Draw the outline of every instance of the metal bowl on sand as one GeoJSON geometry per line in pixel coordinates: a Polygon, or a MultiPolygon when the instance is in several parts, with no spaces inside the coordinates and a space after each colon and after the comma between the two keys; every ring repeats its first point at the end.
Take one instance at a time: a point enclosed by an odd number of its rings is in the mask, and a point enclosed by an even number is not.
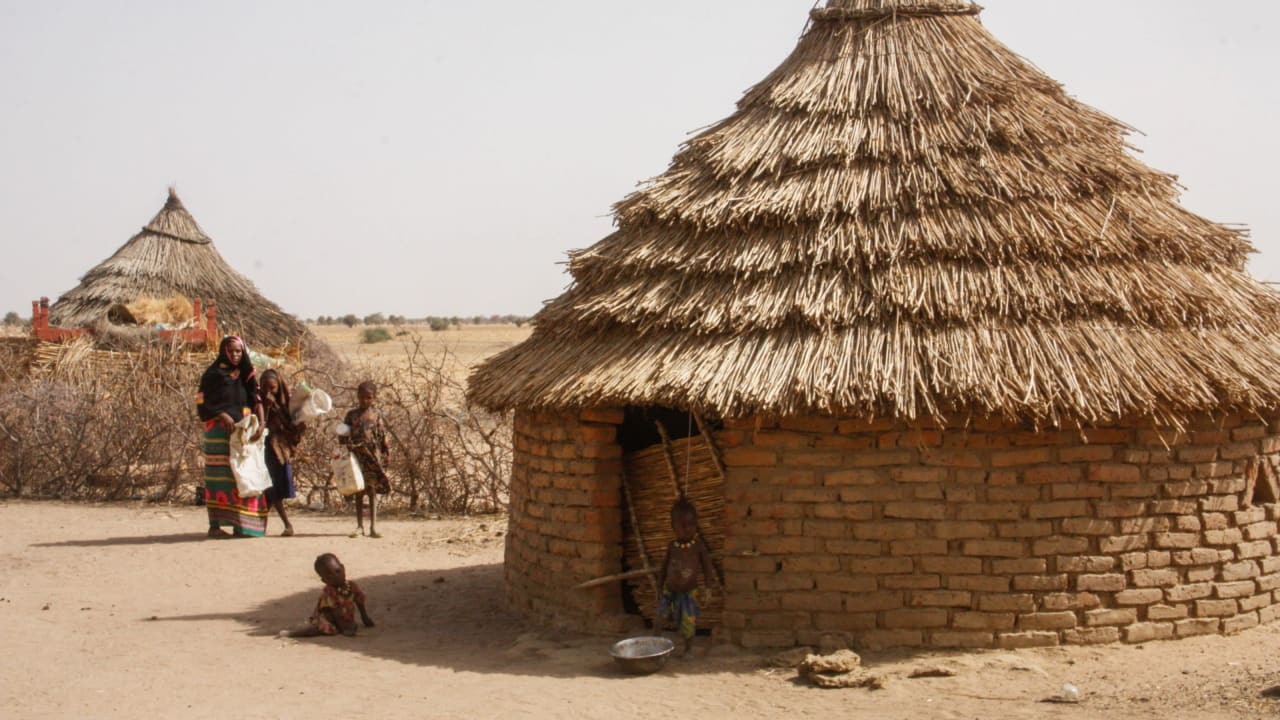
{"type": "Polygon", "coordinates": [[[648,636],[627,639],[615,643],[610,650],[610,654],[622,669],[629,673],[640,675],[655,673],[663,668],[675,647],[674,642],[666,638],[657,636],[648,636]]]}

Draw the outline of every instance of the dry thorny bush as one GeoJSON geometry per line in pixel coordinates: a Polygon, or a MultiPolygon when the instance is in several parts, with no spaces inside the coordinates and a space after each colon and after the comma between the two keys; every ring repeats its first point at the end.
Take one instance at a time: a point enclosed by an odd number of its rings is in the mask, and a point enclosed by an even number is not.
{"type": "MultiPolygon", "coordinates": [[[[0,348],[14,356],[0,358],[0,492],[18,496],[96,500],[137,499],[164,501],[190,499],[201,482],[200,436],[192,399],[209,356],[189,356],[163,344],[111,355],[91,352],[86,342],[62,347],[55,361],[41,363],[30,373],[14,348],[0,348]]],[[[294,460],[300,498],[323,496],[327,505],[341,500],[332,490],[330,459],[337,443],[334,428],[354,402],[356,385],[367,379],[376,382],[392,450],[388,470],[394,488],[388,503],[411,510],[452,514],[499,511],[506,506],[511,449],[510,418],[465,406],[461,385],[452,372],[453,356],[425,353],[419,341],[407,341],[404,360],[393,367],[368,363],[356,368],[339,362],[326,347],[310,349],[301,368],[281,370],[289,383],[303,378],[334,396],[335,411],[310,427],[294,460]]]]}
{"type": "Polygon", "coordinates": [[[306,433],[295,462],[295,475],[299,478],[300,492],[307,479],[330,478],[329,462],[335,443],[335,430],[347,410],[356,406],[356,387],[363,381],[373,381],[378,387],[377,406],[383,417],[391,450],[387,470],[392,482],[391,504],[406,506],[408,510],[455,514],[501,511],[506,507],[511,459],[511,418],[504,414],[494,414],[465,404],[463,384],[456,378],[454,357],[450,352],[426,353],[420,339],[413,337],[403,341],[404,357],[398,362],[364,361],[355,365],[310,365],[298,373],[334,396],[335,410],[306,433]]]}
{"type": "Polygon", "coordinates": [[[0,363],[0,488],[12,495],[72,499],[111,500],[137,498],[159,501],[174,498],[193,472],[199,450],[192,400],[201,369],[173,347],[159,345],[139,353],[94,353],[86,341],[64,344],[54,358],[30,371],[20,361],[0,363]]]}

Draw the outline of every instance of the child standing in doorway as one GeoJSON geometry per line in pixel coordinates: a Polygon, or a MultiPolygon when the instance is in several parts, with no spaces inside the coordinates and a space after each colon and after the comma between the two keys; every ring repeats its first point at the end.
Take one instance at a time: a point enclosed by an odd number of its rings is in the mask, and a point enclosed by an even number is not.
{"type": "Polygon", "coordinates": [[[700,610],[697,594],[700,574],[708,594],[713,585],[720,586],[718,575],[712,562],[709,548],[697,530],[697,508],[682,495],[671,508],[671,524],[675,539],[670,543],[659,575],[660,597],[657,619],[660,629],[664,620],[674,621],[684,641],[683,656],[691,649],[700,610]]]}
{"type": "Polygon", "coordinates": [[[374,538],[382,537],[376,530],[376,496],[388,494],[391,489],[390,482],[385,470],[389,449],[382,417],[375,405],[378,391],[375,382],[365,380],[357,388],[358,406],[347,413],[343,422],[350,428],[350,434],[340,437],[340,444],[348,448],[359,463],[365,485],[365,492],[355,495],[357,518],[357,528],[350,537],[364,536],[363,510],[364,496],[368,497],[370,522],[368,536],[374,538]]]}

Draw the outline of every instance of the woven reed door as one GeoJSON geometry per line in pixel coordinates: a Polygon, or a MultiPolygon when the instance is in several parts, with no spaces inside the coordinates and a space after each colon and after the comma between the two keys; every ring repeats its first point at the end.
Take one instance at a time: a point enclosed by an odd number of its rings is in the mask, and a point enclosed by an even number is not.
{"type": "MultiPolygon", "coordinates": [[[[627,485],[624,502],[630,499],[632,507],[624,508],[624,563],[627,570],[643,569],[645,556],[655,571],[661,567],[669,544],[674,538],[670,521],[670,511],[682,488],[698,510],[699,531],[711,550],[716,568],[724,575],[720,560],[724,549],[724,483],[722,466],[716,448],[700,434],[682,440],[668,441],[664,433],[663,443],[624,455],[624,480],[627,485]],[[641,536],[644,544],[643,558],[640,546],[641,536]]],[[[626,589],[637,604],[643,617],[651,622],[655,616],[657,599],[653,583],[643,577],[627,582],[626,589]]],[[[702,609],[699,628],[719,627],[723,610],[723,593],[716,592],[710,604],[702,609]]]]}

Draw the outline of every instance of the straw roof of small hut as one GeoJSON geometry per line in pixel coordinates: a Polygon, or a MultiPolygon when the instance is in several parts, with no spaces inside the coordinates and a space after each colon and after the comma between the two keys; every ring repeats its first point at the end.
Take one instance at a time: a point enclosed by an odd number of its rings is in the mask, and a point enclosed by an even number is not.
{"type": "Polygon", "coordinates": [[[852,413],[909,418],[967,413],[1039,420],[1103,421],[1135,414],[1175,419],[1191,412],[1264,410],[1280,407],[1280,297],[1245,271],[1251,247],[1243,230],[1215,224],[1180,207],[1175,178],[1139,163],[1126,143],[1130,127],[1066,95],[1061,86],[991,36],[977,18],[980,8],[964,0],[832,0],[814,11],[796,49],[775,71],[747,92],[733,115],[687,141],[667,171],[615,206],[616,232],[587,250],[571,253],[572,287],[538,314],[529,340],[492,358],[472,373],[470,398],[488,407],[568,408],[633,404],[691,408],[730,417],[752,414],[852,413]]]}
{"type": "Polygon", "coordinates": [[[51,323],[69,327],[91,326],[105,318],[112,307],[129,304],[141,298],[166,298],[179,294],[188,299],[215,300],[219,327],[243,335],[251,346],[278,348],[298,341],[307,331],[301,323],[262,295],[251,281],[227,264],[171,187],[167,201],[159,213],[137,234],[111,256],[85,274],[77,287],[64,294],[50,309],[51,323]]]}

